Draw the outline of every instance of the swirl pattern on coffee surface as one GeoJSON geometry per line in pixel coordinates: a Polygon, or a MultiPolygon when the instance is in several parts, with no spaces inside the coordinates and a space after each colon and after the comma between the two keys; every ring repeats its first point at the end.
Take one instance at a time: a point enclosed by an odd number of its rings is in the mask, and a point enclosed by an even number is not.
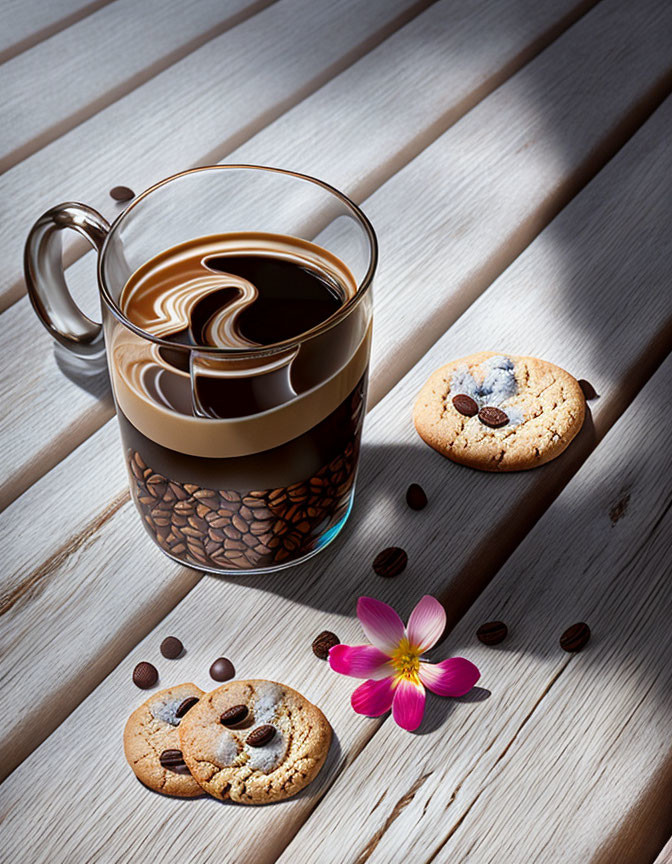
{"type": "Polygon", "coordinates": [[[346,266],[334,255],[312,243],[283,235],[251,233],[212,236],[191,241],[159,254],[137,270],[126,283],[119,299],[120,310],[142,331],[170,342],[172,346],[159,345],[122,327],[110,334],[112,370],[117,402],[130,421],[151,438],[173,448],[181,440],[189,453],[216,457],[239,454],[277,445],[309,428],[336,407],[358,382],[368,360],[368,313],[355,314],[344,324],[331,328],[339,332],[318,337],[319,348],[309,342],[299,346],[273,347],[310,331],[333,316],[356,292],[356,282],[346,266]],[[275,418],[273,436],[267,420],[261,429],[254,416],[286,406],[294,401],[293,410],[275,418]],[[201,418],[241,421],[237,425],[203,426],[201,418]],[[242,350],[221,354],[207,353],[211,347],[242,350]]]}
{"type": "Polygon", "coordinates": [[[307,241],[280,235],[251,233],[214,236],[183,244],[158,255],[135,272],[125,285],[120,298],[120,308],[129,319],[147,333],[182,344],[227,348],[255,348],[293,338],[307,332],[331,317],[356,291],[351,274],[335,256],[307,241]]]}

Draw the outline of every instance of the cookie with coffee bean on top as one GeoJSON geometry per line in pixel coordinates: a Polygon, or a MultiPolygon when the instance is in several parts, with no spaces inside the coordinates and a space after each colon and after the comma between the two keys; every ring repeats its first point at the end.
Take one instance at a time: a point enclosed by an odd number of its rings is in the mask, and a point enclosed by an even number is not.
{"type": "Polygon", "coordinates": [[[580,385],[568,372],[549,362],[531,357],[482,352],[453,361],[435,371],[429,378],[418,395],[413,414],[416,430],[425,442],[452,461],[485,471],[512,471],[529,469],[549,461],[562,453],[580,430],[585,418],[585,399],[580,385]]]}
{"type": "Polygon", "coordinates": [[[262,804],[283,800],[296,794],[313,781],[324,764],[331,742],[332,730],[323,713],[299,693],[286,685],[264,680],[235,680],[227,683],[204,696],[185,718],[179,729],[180,749],[193,776],[207,792],[217,798],[245,804],[262,804]]]}
{"type": "Polygon", "coordinates": [[[203,794],[203,789],[193,778],[183,759],[179,744],[178,728],[204,694],[202,690],[192,683],[185,683],[155,693],[130,715],[124,731],[124,748],[127,761],[140,781],[154,791],[176,797],[194,797],[203,794]]]}

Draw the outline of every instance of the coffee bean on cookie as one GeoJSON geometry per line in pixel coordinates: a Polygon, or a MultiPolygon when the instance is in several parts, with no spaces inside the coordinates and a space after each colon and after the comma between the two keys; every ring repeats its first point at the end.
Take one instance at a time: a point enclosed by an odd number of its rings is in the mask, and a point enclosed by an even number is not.
{"type": "Polygon", "coordinates": [[[176,710],[175,715],[176,718],[181,718],[200,700],[196,697],[189,697],[181,702],[176,710]]]}
{"type": "Polygon", "coordinates": [[[405,569],[408,560],[406,551],[399,547],[388,547],[380,552],[375,558],[372,565],[374,571],[377,575],[388,578],[394,577],[398,575],[405,569]]]}
{"type": "Polygon", "coordinates": [[[246,743],[247,744],[252,747],[262,747],[269,743],[275,735],[275,729],[271,724],[266,724],[256,728],[247,736],[246,743]]]}
{"type": "Polygon", "coordinates": [[[172,767],[184,764],[182,753],[179,749],[167,749],[161,752],[159,759],[160,763],[163,767],[172,767]]]}
{"type": "Polygon", "coordinates": [[[131,769],[142,783],[154,791],[171,796],[185,798],[200,796],[204,790],[193,778],[180,754],[179,727],[188,720],[191,712],[205,694],[192,683],[184,683],[159,691],[154,691],[144,703],[136,708],[128,719],[124,731],[124,752],[131,769]],[[193,703],[192,708],[185,711],[184,705],[193,703]]]}
{"type": "Polygon", "coordinates": [[[154,686],[158,680],[158,671],[152,664],[143,661],[137,664],[133,672],[133,683],[141,689],[148,689],[154,686]]]}
{"type": "Polygon", "coordinates": [[[573,653],[579,652],[585,647],[589,640],[591,634],[589,626],[584,622],[578,622],[568,628],[560,637],[560,645],[562,649],[568,652],[573,653]]]}
{"type": "Polygon", "coordinates": [[[428,502],[426,494],[421,486],[413,482],[408,488],[406,495],[406,502],[411,509],[417,511],[424,509],[428,502]]]}
{"type": "Polygon", "coordinates": [[[214,680],[222,682],[227,681],[235,677],[235,670],[231,661],[223,657],[221,657],[214,661],[210,668],[209,673],[214,680]]]}
{"type": "Polygon", "coordinates": [[[110,195],[114,200],[122,202],[130,200],[135,197],[135,193],[129,187],[123,186],[114,186],[110,191],[110,195]]]}
{"type": "Polygon", "coordinates": [[[175,659],[179,657],[183,650],[183,644],[177,637],[169,636],[162,641],[160,648],[161,654],[168,659],[175,659]]]}
{"type": "Polygon", "coordinates": [[[246,720],[249,714],[249,710],[247,706],[243,704],[239,704],[233,706],[222,713],[220,717],[220,722],[226,726],[234,726],[246,720]]]}
{"type": "Polygon", "coordinates": [[[479,412],[478,405],[474,399],[466,394],[458,394],[452,398],[453,405],[460,414],[469,417],[475,416],[479,412]]]}
{"type": "Polygon", "coordinates": [[[340,640],[333,632],[325,630],[316,637],[312,644],[313,653],[320,659],[327,660],[329,655],[329,650],[336,645],[340,644],[340,640]]]}
{"type": "Polygon", "coordinates": [[[500,643],[505,639],[508,634],[508,628],[502,621],[492,621],[484,624],[479,627],[476,634],[480,642],[486,645],[495,645],[500,643]]]}
{"type": "Polygon", "coordinates": [[[498,428],[507,424],[509,419],[506,413],[500,409],[494,406],[485,406],[478,413],[479,420],[484,424],[492,428],[498,428]]]}

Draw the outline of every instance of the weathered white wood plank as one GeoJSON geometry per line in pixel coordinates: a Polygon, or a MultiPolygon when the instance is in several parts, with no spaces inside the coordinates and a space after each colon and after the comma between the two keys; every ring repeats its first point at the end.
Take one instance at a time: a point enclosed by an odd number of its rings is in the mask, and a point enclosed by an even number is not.
{"type": "MultiPolygon", "coordinates": [[[[125,859],[141,844],[145,853],[178,861],[197,847],[219,862],[249,860],[251,836],[256,862],[273,861],[345,763],[353,761],[381,722],[357,718],[348,707],[352,681],[332,675],[310,652],[310,639],[323,628],[333,629],[345,641],[358,639],[358,628],[352,616],[356,594],[369,593],[393,603],[405,616],[422,592],[449,592],[451,616],[475,597],[535,518],[580,464],[595,439],[604,434],[661,357],[660,323],[670,318],[672,300],[665,290],[672,254],[668,233],[672,158],[664,133],[672,117],[670,101],[470,309],[396,388],[373,411],[367,426],[361,486],[353,519],[341,540],[312,562],[273,580],[203,578],[178,606],[4,783],[4,803],[10,848],[30,851],[35,841],[31,811],[42,813],[40,848],[55,861],[76,859],[85,850],[125,859]],[[306,793],[278,808],[227,809],[225,832],[211,801],[191,802],[188,809],[140,789],[123,763],[119,741],[125,717],[139,697],[129,678],[134,664],[141,659],[156,660],[165,684],[180,677],[206,685],[209,662],[221,652],[230,655],[241,676],[275,677],[297,687],[324,707],[339,740],[322,775],[306,793]],[[477,345],[545,356],[594,381],[600,393],[591,423],[562,458],[530,473],[502,476],[474,472],[449,463],[421,443],[411,428],[410,412],[414,396],[429,371],[448,358],[473,350],[477,345]],[[393,581],[373,576],[369,563],[380,547],[393,541],[408,549],[410,562],[403,576],[393,581]],[[181,636],[188,653],[178,665],[159,660],[158,643],[168,632],[181,636]],[[432,505],[420,515],[406,509],[402,495],[411,479],[425,485],[432,505]],[[46,784],[32,782],[38,767],[42,777],[58,770],[64,786],[57,801],[46,784]],[[630,289],[612,311],[615,272],[630,289]],[[99,772],[104,770],[104,819],[97,818],[92,802],[100,799],[99,772]],[[30,789],[31,808],[18,806],[30,789]],[[609,308],[610,315],[588,314],[609,308]]],[[[90,572],[89,590],[95,593],[95,581],[118,578],[120,539],[134,531],[136,515],[127,506],[103,527],[93,561],[80,560],[78,570],[90,572]]],[[[127,583],[104,610],[97,605],[86,612],[89,623],[98,616],[123,618],[123,607],[137,609],[137,585],[127,583]]],[[[49,662],[34,645],[27,665],[25,648],[6,659],[27,690],[31,672],[49,662]]],[[[131,542],[123,560],[135,572],[144,558],[131,542]]],[[[65,655],[75,623],[64,618],[59,638],[65,655]]],[[[44,596],[57,596],[63,589],[57,572],[44,586],[44,596]]],[[[44,718],[38,711],[29,724],[34,741],[44,718]]],[[[6,717],[12,717],[15,695],[5,687],[6,717]]],[[[177,569],[165,564],[165,587],[171,586],[177,569]]],[[[69,654],[73,676],[78,660],[69,654]]]]}
{"type": "MultiPolygon", "coordinates": [[[[204,44],[270,4],[271,0],[202,0],[117,0],[8,62],[3,69],[3,125],[0,134],[0,173],[4,171],[128,93],[204,44]]],[[[207,77],[200,86],[207,87],[207,77]]]]}
{"type": "MultiPolygon", "coordinates": [[[[665,41],[657,39],[671,13],[657,2],[648,4],[650,13],[631,23],[628,3],[608,3],[608,14],[599,6],[533,62],[454,126],[364,205],[379,231],[382,249],[377,312],[371,398],[375,403],[470,302],[533,237],[550,213],[572,194],[579,182],[624,140],[630,128],[621,118],[645,111],[670,62],[665,41]],[[404,325],[409,283],[423,286],[423,307],[414,309],[419,326],[415,330],[404,325]],[[581,82],[589,75],[605,82],[604,91],[586,91],[581,82]],[[557,130],[574,129],[570,140],[557,130]],[[566,64],[566,56],[576,56],[575,64],[566,64]]],[[[557,4],[528,4],[524,17],[519,2],[469,6],[457,17],[452,1],[432,7],[372,52],[230,155],[231,161],[285,164],[326,178],[360,201],[402,165],[445,124],[449,125],[537,44],[539,38],[559,23],[557,4]],[[481,49],[485,33],[489,49],[481,49]]],[[[91,434],[91,398],[77,389],[46,356],[38,365],[41,392],[52,394],[54,423],[36,427],[21,448],[11,445],[28,420],[21,401],[8,393],[7,437],[13,452],[0,506],[12,500],[54,464],[53,458],[83,440],[71,433],[91,434]]],[[[49,354],[49,338],[32,318],[26,299],[12,312],[24,323],[9,330],[17,335],[0,348],[11,358],[41,350],[49,354]],[[27,326],[35,334],[30,346],[19,336],[27,326]]],[[[87,255],[68,271],[78,294],[86,295],[95,266],[87,255]]],[[[21,378],[7,379],[9,391],[21,389],[21,378]]],[[[95,316],[95,298],[87,297],[88,306],[95,316]]]]}
{"type": "Polygon", "coordinates": [[[397,860],[443,864],[515,862],[633,864],[652,860],[671,829],[672,755],[669,732],[672,725],[672,595],[668,587],[672,561],[672,440],[653,432],[666,426],[666,395],[672,391],[672,362],[669,358],[435,654],[439,656],[468,656],[480,667],[483,702],[463,699],[451,704],[431,696],[423,734],[410,736],[387,721],[356,762],[341,777],[279,860],[377,864],[397,860]],[[559,649],[559,635],[575,621],[588,621],[593,635],[583,654],[570,655],[559,649]],[[488,619],[509,622],[510,636],[498,649],[485,647],[476,640],[475,630],[488,619]]]}
{"type": "MultiPolygon", "coordinates": [[[[342,70],[429,4],[430,0],[342,0],[338,4],[316,3],[311,0],[279,0],[261,12],[210,41],[6,172],[0,180],[3,204],[0,246],[15,253],[0,260],[0,308],[5,307],[24,293],[20,251],[29,228],[42,211],[62,200],[83,200],[107,214],[112,210],[108,189],[117,184],[128,185],[137,192],[170,175],[196,164],[209,164],[225,154],[342,70]]],[[[68,264],[88,247],[68,236],[63,242],[68,264]]]]}
{"type": "Polygon", "coordinates": [[[6,62],[12,57],[73,24],[104,6],[113,0],[55,0],[51,0],[47,3],[36,0],[4,0],[0,7],[0,63],[6,62]]]}

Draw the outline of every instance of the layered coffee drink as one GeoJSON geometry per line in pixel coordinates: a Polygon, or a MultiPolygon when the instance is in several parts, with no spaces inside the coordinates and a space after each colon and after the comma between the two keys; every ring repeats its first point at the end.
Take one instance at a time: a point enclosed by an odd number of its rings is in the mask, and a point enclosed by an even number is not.
{"type": "Polygon", "coordinates": [[[351,505],[364,412],[370,340],[370,300],[359,304],[355,279],[341,260],[317,244],[285,235],[243,232],[197,238],[164,251],[136,270],[124,285],[117,304],[132,327],[112,326],[107,334],[111,372],[134,500],[152,537],[171,557],[190,565],[219,572],[264,570],[294,563],[322,547],[340,529],[351,505]]]}

